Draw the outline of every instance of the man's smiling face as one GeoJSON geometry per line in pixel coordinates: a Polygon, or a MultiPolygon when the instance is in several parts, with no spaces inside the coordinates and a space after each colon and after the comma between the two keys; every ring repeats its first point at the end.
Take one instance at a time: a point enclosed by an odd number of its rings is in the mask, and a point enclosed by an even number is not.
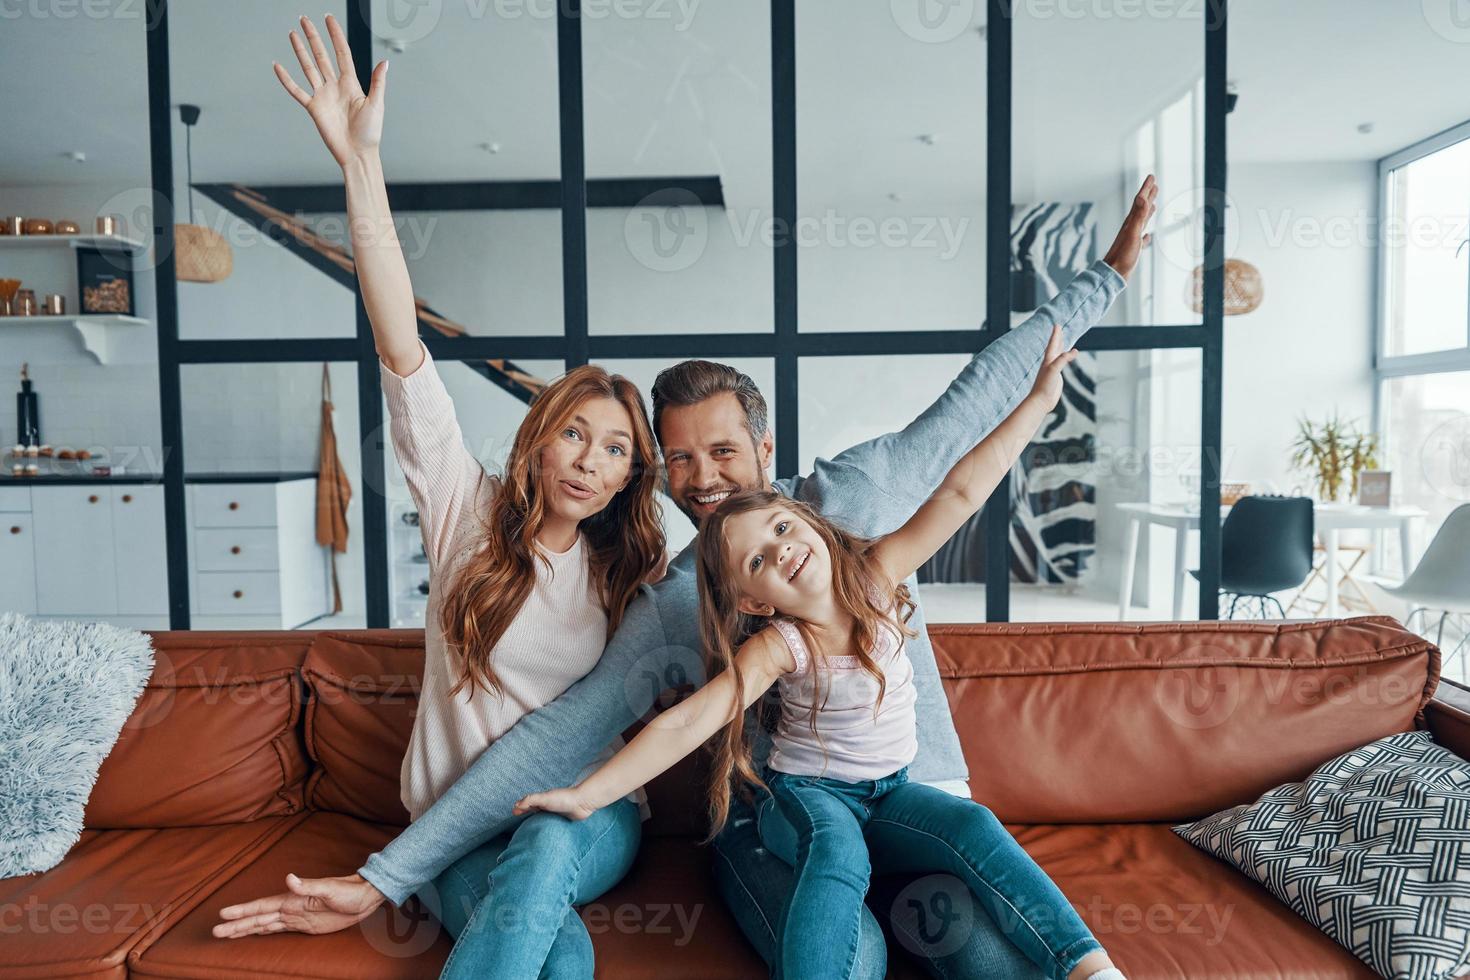
{"type": "Polygon", "coordinates": [[[667,407],[661,415],[659,436],[668,477],[668,492],[677,507],[698,526],[731,493],[741,490],[759,490],[768,488],[768,471],[773,457],[773,440],[768,430],[758,442],[753,441],[739,400],[733,393],[723,392],[692,405],[667,407]]]}

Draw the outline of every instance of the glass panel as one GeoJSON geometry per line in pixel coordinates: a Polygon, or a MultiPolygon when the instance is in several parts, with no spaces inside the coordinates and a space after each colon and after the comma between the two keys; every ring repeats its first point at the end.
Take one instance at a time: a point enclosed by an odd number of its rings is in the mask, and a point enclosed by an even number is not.
{"type": "MultiPolygon", "coordinates": [[[[559,152],[554,7],[531,4],[510,11],[499,4],[402,4],[372,0],[373,60],[393,60],[381,153],[389,185],[446,185],[446,199],[416,213],[401,206],[394,216],[418,297],[446,320],[442,333],[559,334],[562,328],[560,223],[557,190],[559,152]],[[527,181],[539,181],[546,203],[526,202],[527,181]],[[443,210],[472,204],[494,210],[443,210]]],[[[192,135],[194,184],[240,185],[192,195],[196,221],[220,233],[232,248],[233,272],[215,283],[179,283],[180,334],[184,339],[346,337],[355,334],[353,282],[345,214],[321,214],[310,191],[282,195],[277,185],[307,185],[340,200],[342,175],[306,115],[270,76],[269,65],[278,60],[301,82],[301,71],[286,39],[301,11],[278,0],[265,0],[245,18],[203,0],[170,4],[173,98],[205,109],[192,135]],[[300,228],[287,246],[260,232],[266,213],[300,228]]],[[[186,182],[184,126],[176,121],[174,136],[179,194],[186,182]]],[[[348,8],[339,0],[327,8],[342,20],[348,8]]]]}
{"type": "Polygon", "coordinates": [[[323,374],[321,363],[182,365],[181,374],[184,448],[190,541],[192,626],[197,629],[345,628],[365,626],[361,463],[356,364],[342,362],[329,364],[333,427],[338,458],[353,493],[347,509],[347,551],[335,557],[343,609],[333,616],[329,550],[316,544],[316,477],[321,465],[323,374]]]}
{"type": "MultiPolygon", "coordinates": [[[[801,472],[810,473],[818,458],[832,458],[848,448],[907,425],[933,402],[970,359],[962,354],[908,354],[902,357],[807,357],[801,361],[801,472]],[[883,391],[883,398],[872,398],[874,391],[883,391]]],[[[951,540],[931,563],[920,569],[925,615],[931,623],[960,623],[985,620],[985,532],[982,514],[978,515],[951,540]]],[[[918,495],[934,488],[913,488],[918,495]]]]}
{"type": "Polygon", "coordinates": [[[1388,185],[1389,235],[1387,242],[1387,293],[1386,352],[1389,356],[1462,348],[1470,341],[1470,312],[1467,308],[1467,296],[1470,292],[1470,258],[1466,255],[1467,220],[1470,216],[1470,139],[1445,148],[1390,172],[1388,185]]]}
{"type": "Polygon", "coordinates": [[[563,331],[561,232],[558,181],[560,174],[558,66],[554,4],[407,4],[390,0],[371,0],[375,58],[392,60],[383,160],[390,182],[464,183],[449,190],[455,198],[491,193],[500,203],[493,210],[400,210],[394,214],[417,297],[450,323],[426,322],[427,330],[476,335],[560,335],[563,331]],[[509,207],[505,197],[528,190],[527,182],[545,182],[546,200],[533,207],[509,207]]]}
{"type": "Polygon", "coordinates": [[[984,4],[853,4],[839,0],[817,0],[796,5],[798,160],[798,226],[791,231],[799,249],[799,328],[811,332],[976,329],[985,317],[986,63],[984,4]]]}
{"type": "MultiPolygon", "coordinates": [[[[654,382],[660,370],[679,362],[679,358],[639,359],[604,359],[597,362],[608,370],[625,376],[636,383],[642,393],[651,418],[652,414],[651,394],[654,382]]],[[[776,415],[774,359],[769,358],[723,358],[719,360],[747,374],[755,383],[767,399],[768,417],[774,432],[776,415]]],[[[696,530],[667,496],[660,494],[660,503],[662,507],[667,547],[677,553],[693,540],[696,530]]]]}
{"type": "MultiPolygon", "coordinates": [[[[1405,562],[1397,535],[1385,533],[1380,536],[1381,570],[1389,580],[1401,580],[1412,570],[1452,510],[1470,503],[1470,396],[1470,371],[1394,378],[1383,383],[1383,465],[1391,474],[1391,503],[1396,506],[1421,508],[1427,515],[1410,530],[1410,554],[1405,562]]],[[[1453,615],[1444,620],[1444,634],[1439,646],[1445,653],[1444,678],[1470,684],[1469,618],[1453,615]]],[[[1440,613],[1434,610],[1423,625],[1437,627],[1440,613]]],[[[1407,615],[1408,609],[1394,608],[1400,616],[1407,615]]]]}
{"type": "MultiPolygon", "coordinates": [[[[1188,620],[1198,618],[1199,588],[1190,571],[1198,568],[1198,551],[1202,360],[1198,350],[1083,352],[1068,370],[1064,396],[1012,471],[1012,516],[1009,547],[1012,621],[1188,620]],[[1126,616],[1122,612],[1123,582],[1132,574],[1126,616]],[[1136,544],[1130,549],[1133,522],[1139,524],[1136,544]]],[[[962,591],[977,570],[983,573],[983,551],[973,548],[934,568],[935,575],[960,582],[940,589],[962,591]]],[[[1227,458],[1224,478],[1233,476],[1227,458]]]]}
{"type": "MultiPolygon", "coordinates": [[[[282,89],[269,70],[274,60],[290,68],[298,83],[305,82],[286,35],[298,27],[300,8],[279,0],[265,0],[243,18],[233,8],[199,0],[187,0],[169,5],[171,93],[174,104],[196,104],[203,110],[190,134],[176,111],[172,114],[176,221],[203,225],[218,235],[229,249],[232,269],[228,277],[216,282],[178,282],[179,336],[184,339],[252,339],[354,336],[356,327],[351,277],[333,265],[313,266],[309,257],[325,256],[333,250],[323,242],[289,248],[268,238],[261,229],[270,208],[270,185],[307,184],[340,191],[342,175],[304,111],[282,89]],[[188,188],[190,148],[194,186],[217,185],[212,196],[188,188]]],[[[348,5],[338,0],[321,8],[343,20],[348,5]]],[[[311,14],[319,30],[325,30],[320,9],[311,14]]],[[[126,205],[119,204],[125,223],[133,224],[126,205]]],[[[282,208],[289,220],[296,207],[282,208]]],[[[191,248],[180,240],[175,249],[191,248]]]]}
{"type": "Polygon", "coordinates": [[[654,4],[611,5],[595,16],[585,7],[583,25],[586,169],[592,206],[587,213],[589,330],[598,334],[764,332],[772,330],[770,45],[768,0],[723,1],[688,7],[654,4]],[[636,189],[598,187],[599,181],[648,180],[636,189]]]}
{"type": "MultiPolygon", "coordinates": [[[[1063,282],[1047,272],[1066,253],[1093,261],[1105,251],[1145,175],[1155,172],[1160,188],[1152,249],[1145,251],[1129,287],[1103,324],[1188,324],[1202,321],[1191,295],[1191,274],[1202,258],[1203,114],[1204,4],[1189,0],[1161,0],[1144,4],[1017,4],[1013,24],[1016,87],[1014,96],[1012,222],[1013,246],[1013,306],[1021,310],[1034,308],[1036,295],[1054,292],[1063,282]]],[[[1059,271],[1070,276],[1070,262],[1059,271]]]]}
{"type": "MultiPolygon", "coordinates": [[[[529,403],[493,382],[487,375],[510,367],[547,382],[563,373],[561,360],[529,360],[491,366],[485,362],[440,360],[435,363],[451,397],[466,446],[489,472],[499,472],[508,457],[515,433],[526,414],[529,403]]],[[[390,568],[389,573],[390,625],[394,627],[423,627],[427,593],[428,573],[416,509],[407,487],[405,477],[394,453],[385,404],[385,458],[390,568]]]]}
{"type": "MultiPolygon", "coordinates": [[[[1470,371],[1390,378],[1382,384],[1383,442],[1382,464],[1391,474],[1392,504],[1422,508],[1426,513],[1416,551],[1409,556],[1411,565],[1451,511],[1470,501],[1470,394],[1470,371]]],[[[1384,571],[1397,578],[1405,571],[1397,541],[1385,541],[1384,571]]]]}

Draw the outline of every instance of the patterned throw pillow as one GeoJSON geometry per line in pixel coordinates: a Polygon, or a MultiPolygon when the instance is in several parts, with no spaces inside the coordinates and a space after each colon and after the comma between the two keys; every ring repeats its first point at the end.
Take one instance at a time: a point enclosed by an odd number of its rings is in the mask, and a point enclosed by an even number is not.
{"type": "Polygon", "coordinates": [[[1237,867],[1384,977],[1406,980],[1447,980],[1461,976],[1470,961],[1470,763],[1433,743],[1428,732],[1411,732],[1383,738],[1326,762],[1303,782],[1278,786],[1255,801],[1173,829],[1184,839],[1237,867]]]}

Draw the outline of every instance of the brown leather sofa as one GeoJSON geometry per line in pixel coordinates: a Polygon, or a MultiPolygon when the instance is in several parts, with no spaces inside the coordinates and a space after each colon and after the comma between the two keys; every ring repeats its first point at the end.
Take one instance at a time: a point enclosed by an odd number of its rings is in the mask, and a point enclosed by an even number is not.
{"type": "MultiPolygon", "coordinates": [[[[1253,798],[1354,745],[1427,724],[1442,744],[1470,756],[1470,697],[1447,684],[1435,699],[1439,651],[1385,617],[1316,622],[939,626],[930,631],[968,760],[974,796],[993,809],[1068,895],[1132,980],[1372,977],[1356,959],[1235,870],[1181,841],[1168,826],[1253,798]]],[[[349,873],[405,824],[396,785],[420,676],[422,635],[417,632],[156,633],[158,667],[90,797],[83,839],[60,865],[44,874],[0,881],[0,974],[5,977],[336,978],[434,977],[451,944],[418,904],[380,910],[360,927],[327,936],[283,934],[224,942],[209,935],[221,906],[279,891],[288,870],[308,877],[349,873]]],[[[692,761],[651,786],[652,819],[633,872],[606,897],[581,911],[596,942],[599,977],[746,978],[766,973],[715,894],[705,854],[695,842],[702,810],[692,761]]],[[[892,975],[918,976],[914,962],[892,943],[892,975]]]]}

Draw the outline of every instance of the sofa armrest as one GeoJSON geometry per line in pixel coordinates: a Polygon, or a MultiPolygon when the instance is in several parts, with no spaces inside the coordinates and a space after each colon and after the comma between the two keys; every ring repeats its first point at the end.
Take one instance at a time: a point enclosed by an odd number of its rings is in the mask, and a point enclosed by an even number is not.
{"type": "Polygon", "coordinates": [[[1436,742],[1464,758],[1470,759],[1470,690],[1442,681],[1426,710],[1426,720],[1436,742]]]}

